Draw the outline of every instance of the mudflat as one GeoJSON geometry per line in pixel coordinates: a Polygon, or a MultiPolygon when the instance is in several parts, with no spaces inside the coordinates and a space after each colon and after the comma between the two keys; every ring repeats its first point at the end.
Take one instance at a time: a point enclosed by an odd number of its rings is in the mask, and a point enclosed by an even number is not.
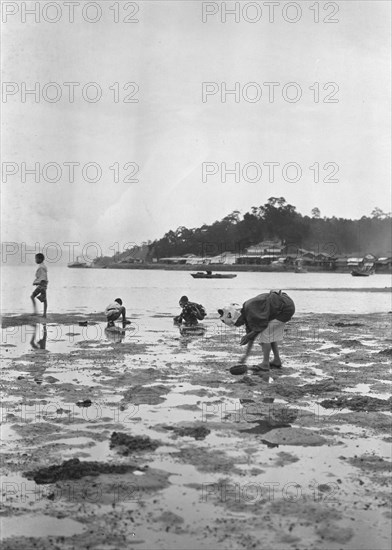
{"type": "MultiPolygon", "coordinates": [[[[346,315],[310,314],[297,316],[288,324],[282,356],[283,369],[233,376],[228,371],[241,358],[240,335],[218,326],[217,318],[205,321],[205,335],[180,335],[168,316],[156,319],[150,331],[132,330],[110,336],[105,331],[102,317],[69,313],[49,316],[44,327],[40,318],[28,316],[4,316],[2,348],[2,520],[4,550],[25,548],[58,549],[94,548],[112,550],[120,548],[161,549],[247,549],[251,548],[292,549],[389,549],[391,545],[391,410],[390,360],[392,353],[391,314],[346,315]],[[36,347],[29,345],[33,334],[36,347]]],[[[256,345],[249,366],[260,364],[261,354],[256,345]]]]}

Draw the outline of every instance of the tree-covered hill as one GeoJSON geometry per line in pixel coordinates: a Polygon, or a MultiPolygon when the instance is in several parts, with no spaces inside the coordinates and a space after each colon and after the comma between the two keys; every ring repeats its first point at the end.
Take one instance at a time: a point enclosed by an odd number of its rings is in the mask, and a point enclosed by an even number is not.
{"type": "Polygon", "coordinates": [[[296,207],[287,203],[283,197],[271,197],[264,205],[253,208],[242,216],[239,211],[235,211],[210,225],[206,224],[198,228],[188,228],[183,226],[169,231],[160,239],[150,244],[151,255],[157,258],[182,255],[191,253],[200,256],[217,255],[226,251],[240,253],[250,246],[265,240],[280,240],[290,248],[302,248],[320,252],[325,252],[333,256],[341,254],[355,254],[362,256],[367,253],[371,253],[379,257],[392,255],[391,248],[391,213],[385,213],[379,208],[374,208],[370,216],[355,220],[340,218],[322,218],[318,207],[313,208],[311,217],[302,215],[296,211],[296,207]]]}

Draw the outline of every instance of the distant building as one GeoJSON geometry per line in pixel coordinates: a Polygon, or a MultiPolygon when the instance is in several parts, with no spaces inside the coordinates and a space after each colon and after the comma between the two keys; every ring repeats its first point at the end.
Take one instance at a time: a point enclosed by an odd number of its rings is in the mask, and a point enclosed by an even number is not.
{"type": "Polygon", "coordinates": [[[386,272],[390,273],[392,270],[392,257],[380,257],[375,263],[376,271],[379,272],[386,272]]]}
{"type": "Polygon", "coordinates": [[[201,257],[194,254],[186,254],[182,256],[174,257],[166,257],[158,259],[158,263],[167,264],[172,264],[201,265],[208,265],[212,264],[227,265],[234,265],[237,257],[238,256],[232,253],[226,252],[219,255],[207,257],[208,256],[201,257]]]}
{"type": "Polygon", "coordinates": [[[313,261],[313,265],[320,267],[331,269],[336,265],[336,258],[324,253],[318,253],[320,254],[316,254],[313,261]]]}
{"type": "Polygon", "coordinates": [[[172,257],[160,258],[158,261],[158,263],[165,264],[169,264],[167,265],[174,264],[186,264],[187,258],[183,257],[179,256],[181,257],[172,257]]]}
{"type": "Polygon", "coordinates": [[[300,263],[300,264],[308,266],[315,265],[315,259],[316,255],[314,252],[306,250],[307,249],[298,249],[297,259],[296,257],[295,263],[300,263]]]}
{"type": "Polygon", "coordinates": [[[202,258],[193,254],[187,254],[183,256],[186,258],[186,264],[189,265],[197,265],[205,263],[209,263],[210,262],[205,262],[206,258],[202,258]]]}
{"type": "Polygon", "coordinates": [[[338,269],[346,268],[348,264],[348,257],[346,256],[337,256],[335,259],[335,267],[338,269]]]}
{"type": "Polygon", "coordinates": [[[239,264],[245,264],[268,265],[282,256],[283,250],[285,248],[281,241],[274,241],[270,240],[268,241],[263,241],[255,245],[248,247],[245,253],[237,256],[236,263],[239,264]]]}
{"type": "Polygon", "coordinates": [[[362,262],[363,258],[353,257],[348,257],[347,260],[347,266],[350,267],[356,267],[362,262]]]}
{"type": "Polygon", "coordinates": [[[270,240],[268,241],[263,241],[255,245],[251,245],[251,246],[247,248],[245,255],[254,256],[263,256],[267,255],[279,257],[284,249],[284,246],[281,241],[274,241],[270,240]]]}
{"type": "Polygon", "coordinates": [[[211,264],[217,264],[232,265],[236,263],[237,255],[233,253],[229,252],[226,252],[219,255],[213,257],[205,258],[205,259],[209,260],[210,265],[211,264]]]}
{"type": "Polygon", "coordinates": [[[279,258],[279,256],[269,254],[257,255],[249,254],[245,254],[237,257],[236,263],[246,265],[270,265],[271,263],[279,258]]]}

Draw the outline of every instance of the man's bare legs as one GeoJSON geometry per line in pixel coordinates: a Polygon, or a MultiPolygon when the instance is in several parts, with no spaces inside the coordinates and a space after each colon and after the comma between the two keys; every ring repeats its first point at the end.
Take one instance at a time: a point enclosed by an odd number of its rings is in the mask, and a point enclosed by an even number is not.
{"type": "Polygon", "coordinates": [[[38,290],[37,290],[32,293],[31,298],[33,306],[33,313],[34,315],[38,315],[38,311],[37,307],[36,298],[41,302],[43,303],[43,317],[46,318],[47,314],[47,303],[46,290],[44,293],[39,293],[38,290]],[[41,294],[45,295],[42,298],[41,294]]]}
{"type": "Polygon", "coordinates": [[[271,366],[280,367],[281,365],[281,359],[279,353],[278,342],[273,342],[271,343],[262,343],[263,360],[260,367],[267,368],[271,366]],[[270,355],[271,349],[274,357],[272,362],[270,364],[270,355]]]}
{"type": "Polygon", "coordinates": [[[240,364],[243,365],[245,364],[247,359],[250,354],[253,347],[254,341],[252,340],[248,342],[246,350],[244,354],[240,360],[240,364]]]}
{"type": "Polygon", "coordinates": [[[126,318],[126,309],[123,305],[122,308],[122,312],[121,310],[122,320],[122,325],[124,329],[128,323],[129,325],[130,323],[126,318]]]}
{"type": "MultiPolygon", "coordinates": [[[[263,358],[262,363],[257,367],[263,370],[269,370],[270,366],[281,367],[281,359],[279,353],[278,342],[273,342],[271,343],[261,343],[263,358]],[[270,364],[270,355],[272,349],[273,355],[273,360],[270,364]]],[[[253,341],[248,342],[247,348],[243,356],[240,360],[240,364],[244,365],[252,349],[255,340],[251,340],[253,341]]]]}
{"type": "Polygon", "coordinates": [[[269,360],[271,349],[272,347],[270,343],[261,343],[263,355],[263,360],[260,366],[260,367],[269,369],[269,360]]]}
{"type": "Polygon", "coordinates": [[[274,356],[273,360],[270,364],[277,367],[281,367],[281,359],[279,354],[278,343],[276,342],[272,342],[271,344],[271,348],[274,356]]]}
{"type": "Polygon", "coordinates": [[[33,314],[36,315],[38,314],[38,309],[37,311],[36,303],[35,299],[33,295],[31,295],[31,299],[33,304],[33,314]]]}

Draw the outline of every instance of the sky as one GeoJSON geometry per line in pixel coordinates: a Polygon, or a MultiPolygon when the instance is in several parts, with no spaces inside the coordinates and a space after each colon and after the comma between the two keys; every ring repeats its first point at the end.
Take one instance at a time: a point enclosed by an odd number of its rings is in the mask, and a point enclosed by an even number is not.
{"type": "MultiPolygon", "coordinates": [[[[195,227],[220,219],[235,209],[243,213],[266,202],[270,196],[283,196],[303,214],[318,206],[322,216],[356,218],[370,214],[375,206],[391,211],[390,164],[390,3],[386,1],[361,1],[319,2],[319,23],[315,22],[314,2],[299,2],[300,12],[288,2],[279,2],[270,22],[267,2],[239,2],[237,16],[225,14],[222,2],[150,0],[130,3],[105,1],[75,3],[73,23],[66,3],[58,1],[56,10],[41,0],[39,14],[22,14],[22,2],[3,2],[2,205],[2,241],[37,243],[96,242],[106,254],[110,249],[161,237],[166,231],[182,226],[195,227]],[[38,93],[25,95],[23,90],[35,87],[38,93]],[[38,164],[37,176],[25,172],[38,164]],[[70,177],[70,163],[74,163],[74,176],[70,177]],[[272,176],[271,163],[278,163],[272,176]],[[73,85],[74,101],[69,100],[73,85]],[[224,92],[236,89],[237,95],[224,92]]],[[[226,10],[235,7],[235,2],[226,2],[226,10]]]]}

